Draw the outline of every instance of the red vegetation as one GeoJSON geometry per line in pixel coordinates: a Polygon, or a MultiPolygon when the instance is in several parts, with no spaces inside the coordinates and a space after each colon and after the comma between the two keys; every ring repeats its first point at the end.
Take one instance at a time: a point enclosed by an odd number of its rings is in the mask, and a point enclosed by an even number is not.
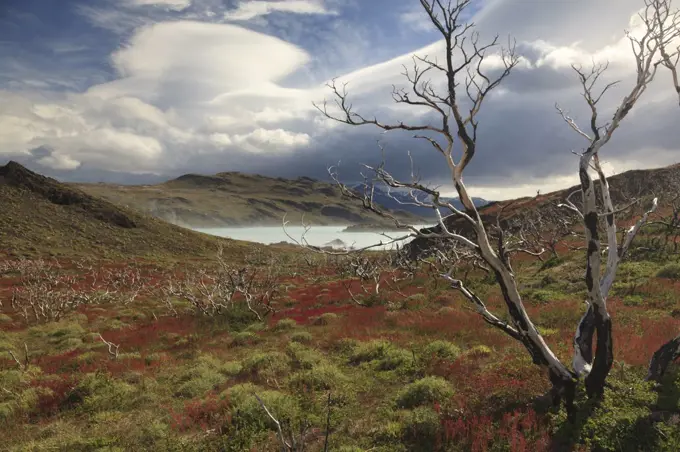
{"type": "Polygon", "coordinates": [[[225,398],[223,399],[218,398],[214,393],[210,393],[206,399],[198,399],[185,402],[182,412],[176,412],[170,407],[168,408],[170,416],[170,424],[173,429],[182,432],[199,429],[204,430],[219,428],[231,422],[231,417],[228,410],[229,406],[229,400],[225,398]]]}
{"type": "Polygon", "coordinates": [[[35,419],[48,416],[56,415],[67,403],[70,395],[78,383],[78,379],[73,376],[62,376],[48,379],[37,379],[31,382],[31,387],[38,389],[38,400],[36,406],[30,414],[30,417],[35,419]]]}
{"type": "MultiPolygon", "coordinates": [[[[439,440],[465,447],[472,452],[485,452],[492,449],[492,445],[505,444],[508,451],[515,452],[538,452],[551,450],[550,431],[550,426],[547,421],[538,417],[534,410],[529,409],[525,411],[518,410],[504,415],[500,421],[494,422],[490,416],[473,416],[466,418],[446,419],[442,420],[443,437],[439,440]]],[[[440,408],[436,406],[437,412],[440,408]]]]}
{"type": "Polygon", "coordinates": [[[112,330],[107,330],[101,333],[106,340],[120,346],[121,350],[133,351],[141,351],[155,347],[164,335],[172,334],[180,336],[188,336],[197,331],[196,318],[189,316],[183,316],[179,317],[160,317],[156,320],[138,325],[112,330]]]}

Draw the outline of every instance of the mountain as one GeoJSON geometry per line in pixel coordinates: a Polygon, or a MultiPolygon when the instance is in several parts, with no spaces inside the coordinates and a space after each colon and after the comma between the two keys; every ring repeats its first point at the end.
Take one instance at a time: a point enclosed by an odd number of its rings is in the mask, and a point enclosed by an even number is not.
{"type": "Polygon", "coordinates": [[[75,187],[35,173],[14,161],[0,167],[0,254],[19,256],[39,255],[68,256],[149,257],[185,257],[214,255],[220,242],[227,250],[238,251],[246,246],[241,242],[218,238],[178,227],[88,194],[75,187]]]}
{"type": "MultiPolygon", "coordinates": [[[[648,207],[653,197],[659,197],[659,214],[668,211],[670,202],[680,196],[680,164],[675,164],[667,167],[643,170],[631,170],[608,178],[612,201],[617,210],[630,204],[634,198],[642,201],[634,215],[634,219],[640,218],[642,207],[648,207]]],[[[580,186],[573,186],[568,188],[542,195],[489,203],[479,209],[480,216],[487,227],[494,225],[498,215],[501,227],[507,227],[513,220],[528,221],[541,220],[543,227],[550,227],[550,222],[558,218],[570,217],[580,223],[573,212],[556,206],[565,200],[570,194],[580,191],[580,186]]],[[[474,234],[471,230],[469,224],[460,218],[450,215],[444,220],[449,230],[454,230],[469,237],[474,234]]],[[[404,251],[413,257],[417,256],[421,251],[430,247],[433,239],[417,237],[404,247],[404,251]]],[[[579,193],[570,198],[578,208],[582,207],[579,193]]],[[[599,179],[595,181],[597,195],[601,199],[599,179]]],[[[439,232],[439,225],[422,230],[439,232]]],[[[629,225],[630,219],[626,219],[624,214],[618,214],[625,220],[619,222],[629,225]]]]}
{"type": "MultiPolygon", "coordinates": [[[[436,217],[433,209],[412,205],[413,201],[408,192],[392,190],[389,195],[386,188],[374,186],[373,198],[376,203],[388,209],[406,211],[414,215],[425,218],[432,219],[436,217]]],[[[441,202],[451,202],[455,208],[463,209],[461,201],[457,198],[441,197],[441,202]]],[[[473,202],[478,208],[491,202],[484,199],[473,197],[473,202]]],[[[362,194],[364,190],[363,185],[355,185],[350,188],[362,194]]],[[[445,208],[440,208],[441,215],[448,215],[450,212],[445,208]]],[[[423,197],[423,200],[429,201],[428,197],[423,197]]]]}
{"type": "MultiPolygon", "coordinates": [[[[304,177],[292,180],[233,172],[225,172],[212,175],[188,174],[160,184],[149,185],[75,184],[73,186],[87,193],[179,225],[201,228],[262,225],[281,226],[284,213],[292,225],[299,225],[304,217],[305,222],[317,225],[340,225],[376,223],[376,216],[362,208],[361,204],[348,202],[336,185],[304,177]]],[[[396,213],[403,221],[413,224],[421,223],[423,219],[404,210],[396,213]]]]}

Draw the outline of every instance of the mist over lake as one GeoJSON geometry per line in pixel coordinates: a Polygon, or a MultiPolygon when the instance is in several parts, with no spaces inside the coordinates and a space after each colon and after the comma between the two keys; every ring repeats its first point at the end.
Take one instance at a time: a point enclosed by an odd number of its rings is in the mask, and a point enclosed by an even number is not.
{"type": "MultiPolygon", "coordinates": [[[[324,246],[336,240],[341,240],[347,247],[362,248],[388,239],[379,232],[371,231],[361,231],[343,232],[347,225],[339,225],[335,226],[313,226],[305,236],[308,243],[314,246],[324,246]]],[[[256,226],[251,227],[203,228],[192,228],[197,231],[222,237],[266,244],[292,241],[286,234],[281,226],[256,226]]],[[[300,241],[304,231],[303,226],[287,226],[286,231],[295,239],[300,241]]],[[[388,236],[395,238],[406,235],[409,231],[384,231],[388,236]]],[[[399,242],[400,246],[411,240],[411,238],[399,242]]],[[[393,244],[382,247],[384,250],[397,245],[393,244]]],[[[414,225],[420,229],[431,225],[414,225]]]]}

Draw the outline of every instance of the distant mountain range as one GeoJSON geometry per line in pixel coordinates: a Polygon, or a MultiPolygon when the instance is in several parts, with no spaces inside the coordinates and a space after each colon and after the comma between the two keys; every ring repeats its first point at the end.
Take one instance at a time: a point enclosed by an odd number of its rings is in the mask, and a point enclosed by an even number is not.
{"type": "MultiPolygon", "coordinates": [[[[284,213],[292,225],[300,225],[304,217],[304,222],[316,225],[353,225],[379,222],[380,218],[363,208],[360,203],[353,202],[342,196],[341,191],[337,185],[304,177],[293,179],[275,178],[236,172],[225,172],[212,175],[189,174],[158,184],[146,185],[87,184],[83,183],[69,184],[91,195],[103,198],[115,204],[128,207],[178,225],[200,228],[259,226],[281,226],[284,213]]],[[[399,208],[394,213],[400,220],[412,224],[419,224],[423,219],[404,209],[399,208]]]]}
{"type": "MultiPolygon", "coordinates": [[[[391,210],[408,212],[419,217],[428,218],[432,218],[437,217],[432,209],[413,205],[413,200],[407,192],[393,190],[388,194],[387,189],[376,186],[374,190],[373,198],[375,203],[391,210]]],[[[447,197],[441,197],[441,202],[451,202],[455,208],[463,209],[462,203],[458,197],[451,198],[447,197]]],[[[472,197],[473,203],[478,207],[483,207],[491,202],[482,198],[472,197]]],[[[349,187],[362,194],[364,190],[363,185],[356,185],[349,187]]],[[[440,208],[440,212],[444,216],[452,214],[447,208],[440,208]]],[[[426,197],[419,194],[419,198],[426,202],[430,200],[426,197]]]]}

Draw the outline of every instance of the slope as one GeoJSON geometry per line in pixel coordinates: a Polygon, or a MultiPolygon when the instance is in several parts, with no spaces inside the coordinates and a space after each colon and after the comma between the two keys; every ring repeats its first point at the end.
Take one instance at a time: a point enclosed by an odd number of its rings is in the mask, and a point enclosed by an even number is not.
{"type": "Polygon", "coordinates": [[[239,242],[221,239],[187,230],[89,195],[76,188],[37,174],[14,162],[10,162],[4,166],[0,166],[0,254],[19,256],[39,255],[68,256],[141,257],[169,257],[182,258],[214,254],[219,242],[235,252],[244,245],[239,242]]]}
{"type": "MultiPolygon", "coordinates": [[[[659,208],[656,214],[662,214],[667,211],[669,202],[680,196],[680,164],[674,164],[667,167],[643,170],[631,170],[608,178],[612,200],[616,210],[628,206],[635,199],[640,200],[635,209],[624,212],[618,216],[623,218],[623,223],[630,220],[626,215],[637,218],[641,213],[641,209],[648,206],[652,197],[659,197],[659,208]]],[[[557,206],[571,194],[580,190],[579,186],[572,187],[542,195],[490,203],[478,209],[480,216],[487,227],[495,224],[497,216],[502,227],[506,228],[510,224],[519,221],[540,221],[545,229],[558,218],[570,218],[574,221],[574,215],[568,210],[557,206]]],[[[473,234],[467,222],[454,216],[450,216],[444,219],[448,229],[457,231],[467,236],[473,234]]],[[[432,239],[417,238],[405,246],[405,251],[415,257],[421,251],[430,247],[432,239]]],[[[580,209],[580,196],[577,192],[570,200],[580,209]]],[[[597,195],[601,198],[599,181],[595,181],[597,195]]],[[[440,231],[439,225],[425,230],[440,231]]]]}

